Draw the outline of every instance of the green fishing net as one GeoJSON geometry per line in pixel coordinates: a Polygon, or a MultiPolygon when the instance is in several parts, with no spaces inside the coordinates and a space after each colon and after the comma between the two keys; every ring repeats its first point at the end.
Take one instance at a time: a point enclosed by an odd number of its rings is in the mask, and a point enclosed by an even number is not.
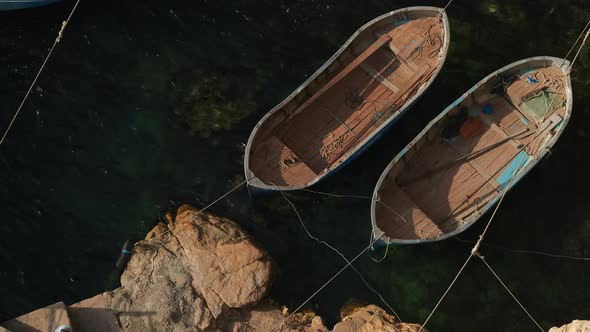
{"type": "Polygon", "coordinates": [[[542,120],[549,110],[549,107],[551,103],[551,110],[554,110],[558,108],[563,104],[563,100],[558,96],[556,98],[556,93],[546,90],[544,90],[526,100],[522,105],[523,110],[526,114],[530,116],[536,121],[542,120]]]}

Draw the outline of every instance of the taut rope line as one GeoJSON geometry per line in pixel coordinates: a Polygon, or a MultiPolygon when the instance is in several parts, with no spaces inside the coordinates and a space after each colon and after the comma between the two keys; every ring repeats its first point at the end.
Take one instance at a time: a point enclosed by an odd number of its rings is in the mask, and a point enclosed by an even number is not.
{"type": "MultiPolygon", "coordinates": [[[[503,191],[501,196],[495,208],[482,233],[472,249],[470,254],[461,268],[451,283],[441,297],[420,328],[418,332],[422,332],[426,325],[446,296],[473,256],[478,254],[478,250],[505,196],[512,184],[524,163],[525,158],[522,158],[517,168],[511,177],[509,182],[503,191]]],[[[566,72],[566,74],[561,84],[556,90],[557,92],[563,85],[568,75],[570,74],[573,67],[586,42],[590,36],[590,30],[588,30],[578,50],[566,72]]],[[[547,111],[541,122],[543,122],[556,99],[558,93],[556,93],[552,101],[548,106],[547,111]]],[[[541,132],[541,126],[539,126],[536,131],[533,139],[526,144],[525,147],[530,145],[541,132]]],[[[526,313],[532,318],[526,309],[525,308],[526,313]]],[[[586,31],[582,31],[581,36],[586,31]]],[[[510,295],[514,296],[510,291],[510,295]]],[[[518,302],[521,307],[523,306],[518,302]]]]}
{"type": "MultiPolygon", "coordinates": [[[[299,213],[294,204],[282,191],[279,191],[283,197],[291,206],[304,230],[310,238],[314,240],[319,243],[324,245],[336,253],[343,258],[345,262],[350,264],[351,267],[361,279],[366,286],[375,294],[379,297],[381,301],[385,304],[396,317],[400,321],[402,321],[398,314],[393,308],[376,289],[373,288],[364,277],[341,252],[337,249],[325,241],[320,239],[316,236],[312,235],[303,221],[299,213]]],[[[276,185],[271,183],[272,185],[276,187],[276,185]]],[[[360,196],[356,197],[364,198],[360,196]]],[[[312,192],[314,191],[306,190],[312,192]]],[[[370,243],[371,246],[373,243],[370,243]]]]}
{"type": "Polygon", "coordinates": [[[446,10],[450,5],[453,1],[454,0],[449,0],[447,4],[446,3],[445,8],[444,6],[442,11],[444,11],[442,12],[446,11],[446,10]]]}
{"type": "MultiPolygon", "coordinates": [[[[554,258],[574,260],[585,261],[590,261],[590,257],[585,257],[575,256],[556,254],[538,251],[530,250],[518,249],[514,249],[502,246],[485,243],[480,244],[489,248],[511,252],[525,254],[532,254],[549,257],[554,258]]],[[[477,241],[471,241],[457,238],[453,238],[459,242],[470,243],[474,243],[477,241]]]]}
{"type": "Polygon", "coordinates": [[[53,44],[43,62],[40,68],[30,86],[15,113],[12,118],[1,139],[0,140],[0,145],[2,145],[7,135],[11,129],[13,125],[21,110],[29,96],[39,77],[57,45],[61,40],[63,36],[64,31],[77,8],[80,1],[81,0],[77,0],[65,21],[63,21],[59,32],[53,44]]]}
{"type": "MultiPolygon", "coordinates": [[[[235,186],[224,194],[222,195],[211,203],[206,206],[198,211],[195,215],[199,215],[204,212],[224,198],[245,184],[249,181],[255,178],[255,176],[254,176],[250,178],[247,178],[237,185],[235,186]]],[[[191,219],[191,222],[186,224],[185,226],[180,228],[178,231],[180,232],[193,223],[191,219]]],[[[167,234],[171,232],[171,231],[170,227],[160,234],[163,235],[167,234]]]]}
{"type": "Polygon", "coordinates": [[[564,58],[564,62],[563,60],[562,65],[564,64],[568,57],[575,48],[575,47],[580,40],[584,34],[584,30],[585,32],[590,26],[590,20],[589,20],[582,31],[579,35],[576,40],[572,46],[569,50],[564,58]]]}
{"type": "Polygon", "coordinates": [[[375,239],[373,243],[366,247],[360,252],[342,268],[327,281],[310,296],[299,306],[291,313],[280,322],[272,328],[270,332],[274,331],[279,327],[280,327],[298,311],[326,287],[337,277],[356,261],[360,257],[368,250],[370,249],[374,242],[378,241],[383,235],[382,234],[379,238],[375,239]]]}
{"type": "Polygon", "coordinates": [[[517,303],[540,330],[544,332],[545,331],[540,325],[532,316],[528,311],[516,297],[503,281],[500,278],[497,274],[487,262],[484,257],[481,254],[477,253],[476,254],[483,262],[488,268],[505,289],[517,303]]]}

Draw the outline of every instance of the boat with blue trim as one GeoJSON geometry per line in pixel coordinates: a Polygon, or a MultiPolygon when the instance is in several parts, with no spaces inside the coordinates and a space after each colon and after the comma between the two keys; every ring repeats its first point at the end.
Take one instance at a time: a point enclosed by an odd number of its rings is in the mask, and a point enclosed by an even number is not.
{"type": "Polygon", "coordinates": [[[459,234],[472,225],[545,156],[556,143],[571,116],[572,108],[572,93],[568,60],[551,57],[534,57],[515,62],[496,71],[482,80],[443,111],[398,154],[383,172],[374,190],[371,214],[374,238],[379,240],[377,246],[387,244],[412,244],[437,241],[459,234]]]}

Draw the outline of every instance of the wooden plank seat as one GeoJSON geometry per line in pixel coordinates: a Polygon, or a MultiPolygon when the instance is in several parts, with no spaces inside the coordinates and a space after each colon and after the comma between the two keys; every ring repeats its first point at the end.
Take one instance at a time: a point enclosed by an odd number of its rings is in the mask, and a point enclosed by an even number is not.
{"type": "Polygon", "coordinates": [[[368,48],[349,64],[333,78],[304,103],[298,107],[294,114],[296,114],[310,105],[326,92],[339,82],[355,69],[362,63],[370,56],[378,50],[382,48],[385,44],[391,40],[391,38],[389,35],[385,34],[368,47],[368,48]]]}
{"type": "MultiPolygon", "coordinates": [[[[403,54],[402,53],[396,44],[392,41],[389,45],[390,48],[394,55],[404,64],[410,69],[414,72],[418,71],[419,67],[417,64],[415,64],[409,56],[405,58],[399,54],[403,54]]],[[[418,47],[417,45],[414,49],[418,47]]]]}
{"type": "Polygon", "coordinates": [[[363,62],[360,66],[362,69],[374,78],[379,82],[385,86],[394,93],[398,93],[399,89],[396,85],[383,76],[382,74],[383,73],[378,71],[368,64],[363,62]]]}

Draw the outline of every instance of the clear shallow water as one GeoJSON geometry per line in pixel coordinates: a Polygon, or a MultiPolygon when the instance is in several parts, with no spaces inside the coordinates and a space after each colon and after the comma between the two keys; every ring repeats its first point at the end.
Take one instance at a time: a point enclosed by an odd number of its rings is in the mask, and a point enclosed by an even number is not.
{"type": "MultiPolygon", "coordinates": [[[[250,130],[258,119],[316,70],[360,25],[384,12],[419,3],[408,1],[369,1],[362,3],[348,1],[265,1],[251,2],[171,1],[82,2],[63,39],[0,153],[0,199],[4,211],[0,229],[0,320],[58,301],[73,302],[117,286],[118,274],[113,265],[125,239],[141,239],[165,211],[186,201],[201,207],[242,180],[242,152],[250,130]],[[191,92],[217,83],[224,92],[223,102],[191,98],[191,92]],[[189,111],[191,127],[176,114],[189,111]],[[217,103],[247,105],[217,109],[217,103]]],[[[390,159],[436,114],[489,72],[517,59],[541,54],[563,56],[590,14],[582,1],[466,1],[456,0],[450,8],[452,46],[445,67],[427,94],[388,135],[346,168],[313,189],[322,191],[370,195],[378,176],[390,159]]],[[[585,126],[590,116],[587,103],[590,74],[590,51],[585,50],[574,78],[574,116],[552,155],[510,192],[489,233],[488,242],[506,247],[590,256],[587,239],[590,234],[590,195],[587,191],[590,141],[585,126]]],[[[234,218],[271,252],[281,271],[271,295],[280,302],[295,307],[344,264],[335,254],[307,238],[287,203],[277,194],[250,198],[243,189],[214,207],[213,211],[234,218]]],[[[393,248],[385,262],[377,265],[364,256],[356,266],[398,311],[404,320],[422,322],[467,255],[471,246],[453,239],[432,245],[393,248]]],[[[545,328],[589,315],[588,263],[520,254],[484,247],[482,253],[545,328]]],[[[56,5],[22,12],[0,13],[0,125],[6,126],[73,2],[67,1],[56,5]]],[[[472,262],[429,325],[433,331],[502,330],[535,331],[535,327],[479,261],[472,262]]],[[[311,231],[353,257],[369,240],[369,201],[339,200],[301,192],[289,194],[311,231]]],[[[336,321],[339,307],[350,297],[380,303],[349,270],[311,302],[311,307],[331,322],[336,321]]],[[[479,223],[460,237],[473,240],[482,229],[479,223]]],[[[423,4],[442,5],[434,0],[423,4]]]]}

